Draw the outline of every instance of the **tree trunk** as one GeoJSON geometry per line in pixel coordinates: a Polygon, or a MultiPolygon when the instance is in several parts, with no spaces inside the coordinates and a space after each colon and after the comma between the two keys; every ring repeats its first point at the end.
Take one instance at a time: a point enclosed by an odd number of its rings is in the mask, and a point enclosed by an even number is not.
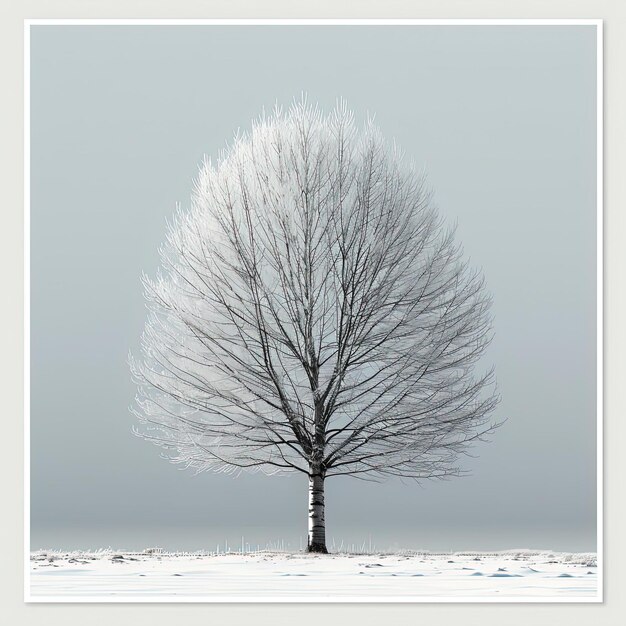
{"type": "Polygon", "coordinates": [[[325,527],[324,492],[324,476],[320,469],[312,470],[309,476],[309,513],[308,536],[308,544],[307,551],[326,554],[328,551],[326,547],[325,527]]]}

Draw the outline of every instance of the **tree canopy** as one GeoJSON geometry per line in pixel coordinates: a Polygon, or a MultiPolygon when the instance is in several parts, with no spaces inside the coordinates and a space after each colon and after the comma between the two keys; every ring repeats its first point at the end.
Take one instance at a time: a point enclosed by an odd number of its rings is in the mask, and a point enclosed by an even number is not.
{"type": "Polygon", "coordinates": [[[370,121],[359,127],[343,102],[327,115],[303,102],[285,112],[278,110],[257,120],[249,133],[239,135],[215,162],[205,161],[195,184],[190,209],[178,211],[161,252],[162,270],[153,278],[143,280],[150,311],[141,343],[141,357],[130,361],[139,392],[133,411],[140,421],[140,435],[167,449],[172,459],[200,471],[262,470],[267,473],[289,471],[379,478],[386,475],[432,478],[458,474],[457,456],[495,427],[490,417],[499,400],[491,370],[477,373],[476,366],[491,338],[490,298],[480,272],[469,267],[451,229],[442,223],[423,177],[370,121]]]}

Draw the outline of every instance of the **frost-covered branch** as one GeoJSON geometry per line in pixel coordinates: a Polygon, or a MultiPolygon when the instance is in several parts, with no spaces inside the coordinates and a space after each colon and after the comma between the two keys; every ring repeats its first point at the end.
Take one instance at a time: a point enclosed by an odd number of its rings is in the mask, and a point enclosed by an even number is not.
{"type": "Polygon", "coordinates": [[[142,340],[142,357],[130,361],[139,392],[134,412],[142,424],[141,435],[170,451],[173,459],[199,470],[301,471],[311,475],[395,475],[424,478],[459,474],[456,458],[495,427],[490,417],[498,401],[492,372],[476,375],[475,368],[491,338],[490,300],[481,275],[468,266],[451,230],[443,226],[424,181],[369,121],[361,130],[343,102],[328,116],[303,103],[257,120],[249,134],[239,136],[215,164],[205,162],[195,186],[191,209],[178,212],[161,253],[163,269],[154,279],[143,277],[150,312],[142,340]]]}

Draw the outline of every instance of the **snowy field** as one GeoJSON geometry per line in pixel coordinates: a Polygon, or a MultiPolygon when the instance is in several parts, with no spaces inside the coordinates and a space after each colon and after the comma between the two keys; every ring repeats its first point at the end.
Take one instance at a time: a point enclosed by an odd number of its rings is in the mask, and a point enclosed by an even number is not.
{"type": "Polygon", "coordinates": [[[297,553],[264,552],[219,554],[211,553],[135,553],[106,550],[97,552],[71,552],[41,551],[32,553],[30,559],[30,594],[33,601],[137,600],[142,601],[169,600],[207,601],[276,600],[292,601],[301,600],[389,600],[522,600],[598,600],[598,574],[595,554],[568,554],[525,550],[494,553],[465,552],[461,553],[344,554],[312,555],[297,553]]]}

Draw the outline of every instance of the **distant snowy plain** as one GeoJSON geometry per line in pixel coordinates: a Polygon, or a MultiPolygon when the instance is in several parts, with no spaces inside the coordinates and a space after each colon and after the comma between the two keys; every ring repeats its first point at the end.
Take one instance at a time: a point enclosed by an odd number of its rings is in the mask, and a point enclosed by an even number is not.
{"type": "Polygon", "coordinates": [[[444,600],[511,600],[594,601],[599,599],[596,554],[575,554],[525,550],[487,553],[471,552],[443,553],[349,554],[314,555],[262,551],[246,553],[138,553],[104,550],[96,552],[37,551],[30,555],[30,600],[35,601],[154,601],[158,600],[199,601],[301,601],[444,600]]]}

